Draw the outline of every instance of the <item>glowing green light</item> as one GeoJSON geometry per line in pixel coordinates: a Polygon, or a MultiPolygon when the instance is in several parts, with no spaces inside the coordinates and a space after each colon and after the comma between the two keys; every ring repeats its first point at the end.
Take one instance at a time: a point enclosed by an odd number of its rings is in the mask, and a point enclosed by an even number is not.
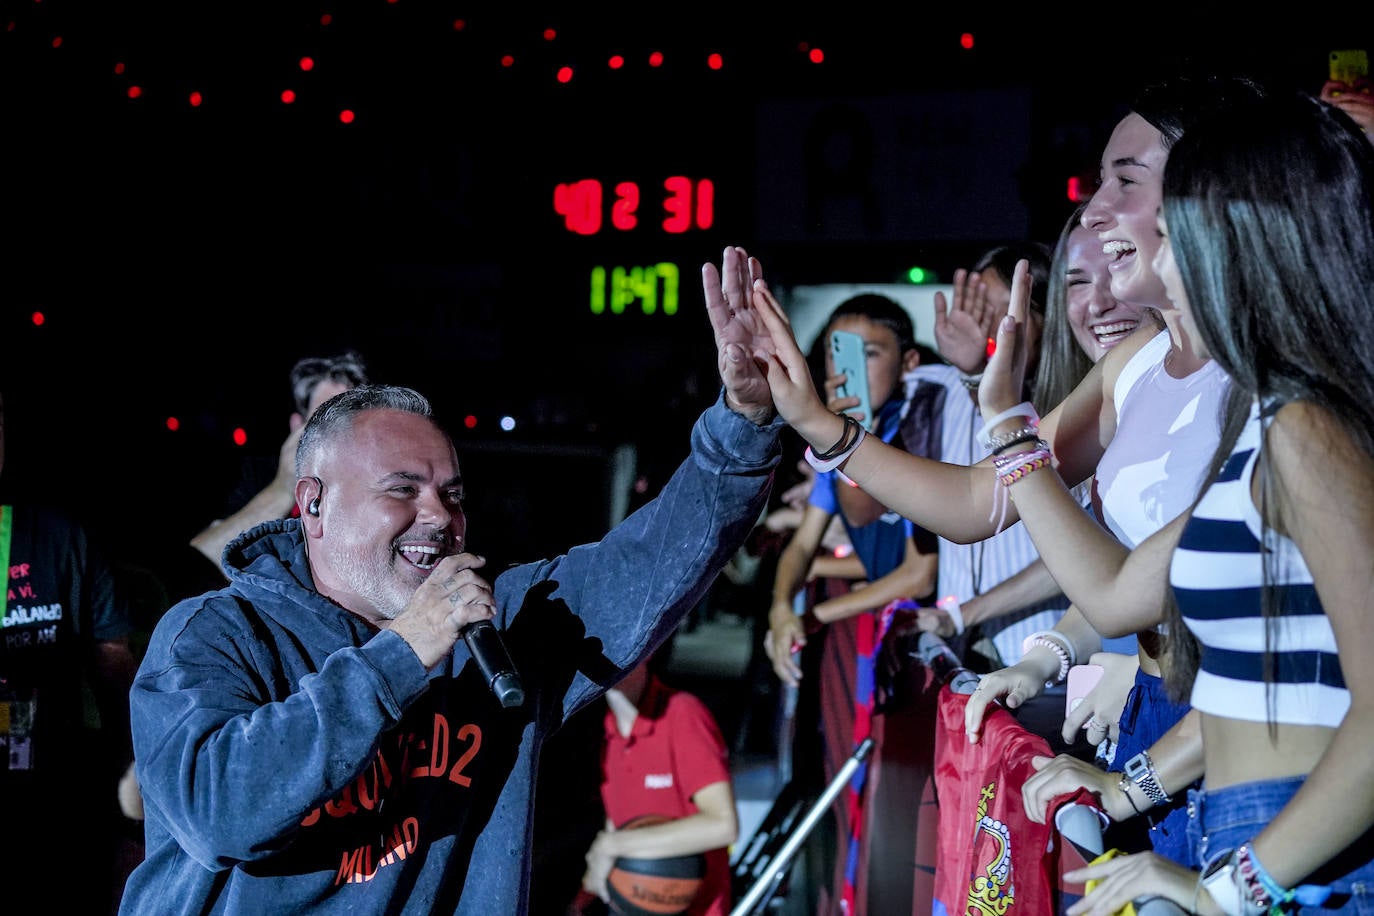
{"type": "Polygon", "coordinates": [[[927,271],[923,268],[919,267],[913,267],[908,270],[907,276],[909,281],[914,284],[922,284],[934,279],[933,273],[927,271]]]}

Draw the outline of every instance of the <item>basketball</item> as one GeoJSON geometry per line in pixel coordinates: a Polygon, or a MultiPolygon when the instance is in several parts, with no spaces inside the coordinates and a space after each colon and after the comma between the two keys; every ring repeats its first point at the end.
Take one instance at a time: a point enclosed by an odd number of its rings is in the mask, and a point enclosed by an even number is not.
{"type": "MultiPolygon", "coordinates": [[[[674,916],[685,913],[699,891],[705,876],[705,854],[698,854],[655,859],[621,857],[616,860],[607,878],[611,912],[621,916],[674,916]]],[[[665,822],[672,819],[656,815],[647,815],[631,819],[617,828],[623,830],[665,822]]]]}

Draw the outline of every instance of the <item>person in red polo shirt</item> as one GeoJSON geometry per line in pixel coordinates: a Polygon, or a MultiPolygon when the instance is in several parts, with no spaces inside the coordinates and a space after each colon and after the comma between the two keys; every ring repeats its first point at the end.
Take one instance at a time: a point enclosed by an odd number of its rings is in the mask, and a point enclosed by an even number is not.
{"type": "Polygon", "coordinates": [[[692,693],[667,686],[657,675],[671,642],[634,669],[606,695],[605,734],[601,752],[601,793],[606,819],[587,853],[581,900],[591,902],[589,896],[608,901],[607,877],[617,857],[659,858],[706,853],[706,879],[688,911],[691,916],[726,916],[732,904],[728,850],[738,837],[738,816],[729,767],[729,752],[717,723],[706,705],[692,693]],[[616,827],[646,814],[671,818],[667,822],[620,831],[616,827]]]}

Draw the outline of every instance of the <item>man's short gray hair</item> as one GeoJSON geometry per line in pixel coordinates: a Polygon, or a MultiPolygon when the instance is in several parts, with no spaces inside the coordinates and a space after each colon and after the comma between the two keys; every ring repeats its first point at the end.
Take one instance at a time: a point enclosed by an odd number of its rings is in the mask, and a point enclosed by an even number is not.
{"type": "Polygon", "coordinates": [[[425,396],[410,387],[386,385],[361,385],[331,397],[321,404],[305,425],[297,447],[295,464],[297,476],[304,476],[311,456],[319,450],[323,443],[352,428],[355,417],[360,413],[371,410],[388,409],[411,413],[433,419],[432,405],[425,396]]]}

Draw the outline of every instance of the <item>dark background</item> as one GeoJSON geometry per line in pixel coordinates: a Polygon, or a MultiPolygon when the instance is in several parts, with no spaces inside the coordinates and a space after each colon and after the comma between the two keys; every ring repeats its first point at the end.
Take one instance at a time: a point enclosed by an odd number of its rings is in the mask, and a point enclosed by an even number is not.
{"type": "Polygon", "coordinates": [[[186,539],[219,513],[243,453],[276,454],[291,410],[286,374],[297,357],[358,348],[378,381],[411,384],[429,394],[457,438],[468,482],[472,542],[497,564],[557,552],[606,528],[611,450],[629,443],[649,494],[686,452],[690,422],[716,393],[714,352],[699,290],[699,267],[729,243],[747,246],[780,291],[806,283],[892,283],[918,263],[944,281],[996,241],[1028,237],[1052,241],[1069,209],[1068,178],[1095,175],[1100,146],[1140,83],[1182,69],[1234,69],[1316,91],[1331,47],[1369,47],[1369,27],[1326,7],[1315,24],[1291,7],[1269,20],[1226,3],[1132,8],[1045,3],[1016,13],[994,4],[879,10],[861,4],[774,15],[727,6],[639,5],[614,14],[571,9],[545,14],[523,5],[420,2],[178,4],[27,0],[5,4],[0,37],[0,144],[4,182],[4,264],[0,279],[0,369],[10,421],[5,485],[73,507],[108,543],[118,561],[173,578],[186,539]],[[667,263],[682,271],[678,313],[591,315],[587,298],[591,266],[667,263]],[[584,237],[568,232],[552,205],[554,185],[586,179],[636,182],[644,193],[639,228],[584,237]],[[715,182],[715,223],[675,236],[656,228],[654,196],[670,174],[715,182]],[[554,77],[562,65],[576,68],[569,84],[554,77]],[[500,415],[515,417],[515,431],[498,430],[500,415]]]}

